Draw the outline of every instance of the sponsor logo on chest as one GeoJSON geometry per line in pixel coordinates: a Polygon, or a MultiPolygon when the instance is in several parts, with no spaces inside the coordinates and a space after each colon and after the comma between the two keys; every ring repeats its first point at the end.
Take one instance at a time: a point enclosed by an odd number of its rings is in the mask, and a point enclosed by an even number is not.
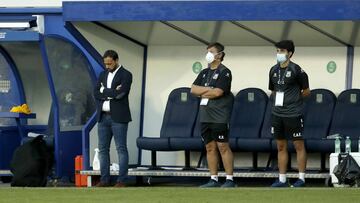
{"type": "Polygon", "coordinates": [[[213,79],[216,80],[218,78],[219,74],[214,74],[213,79]]]}

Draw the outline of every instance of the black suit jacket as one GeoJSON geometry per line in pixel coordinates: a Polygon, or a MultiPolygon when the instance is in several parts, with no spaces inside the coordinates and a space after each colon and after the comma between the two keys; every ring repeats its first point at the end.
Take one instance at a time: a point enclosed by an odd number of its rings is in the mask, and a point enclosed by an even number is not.
{"type": "Polygon", "coordinates": [[[111,117],[114,122],[125,123],[132,121],[130,112],[128,96],[130,91],[132,80],[132,74],[122,66],[120,66],[114,77],[110,88],[106,88],[107,81],[108,71],[103,71],[100,75],[97,82],[94,92],[94,96],[97,101],[97,120],[99,121],[101,120],[103,103],[110,97],[110,105],[111,117]],[[103,93],[100,93],[101,83],[105,86],[103,93]],[[121,84],[121,88],[118,90],[115,88],[121,84]]]}

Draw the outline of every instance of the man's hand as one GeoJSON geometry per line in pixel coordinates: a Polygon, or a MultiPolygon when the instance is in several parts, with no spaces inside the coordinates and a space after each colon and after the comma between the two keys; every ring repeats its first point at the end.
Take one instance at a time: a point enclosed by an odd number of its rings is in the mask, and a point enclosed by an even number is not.
{"type": "Polygon", "coordinates": [[[117,86],[116,89],[116,90],[120,90],[122,85],[121,84],[117,86]]]}
{"type": "Polygon", "coordinates": [[[309,88],[302,90],[302,97],[306,97],[310,96],[311,92],[309,88]]]}
{"type": "Polygon", "coordinates": [[[224,91],[222,89],[218,88],[211,88],[211,89],[202,95],[201,96],[202,98],[206,98],[213,99],[220,97],[224,94],[224,91]]]}
{"type": "Polygon", "coordinates": [[[101,84],[100,93],[104,93],[103,92],[105,88],[102,82],[101,84]]]}

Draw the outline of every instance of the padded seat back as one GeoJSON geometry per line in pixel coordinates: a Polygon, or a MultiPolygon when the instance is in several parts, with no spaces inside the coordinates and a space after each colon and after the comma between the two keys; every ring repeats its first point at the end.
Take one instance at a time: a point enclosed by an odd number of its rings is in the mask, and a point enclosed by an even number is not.
{"type": "Polygon", "coordinates": [[[199,107],[199,98],[193,96],[190,92],[190,88],[182,87],[184,88],[178,88],[173,90],[169,95],[163,119],[160,135],[160,137],[191,137],[194,127],[199,107]]]}
{"type": "Polygon", "coordinates": [[[351,139],[357,139],[360,135],[360,89],[349,89],[351,90],[346,90],[341,93],[338,97],[334,111],[333,118],[331,123],[330,134],[334,134],[338,133],[344,136],[350,136],[351,139]]]}
{"type": "Polygon", "coordinates": [[[261,133],[260,137],[262,138],[266,138],[270,139],[274,137],[272,136],[271,131],[271,122],[272,106],[273,100],[271,96],[270,99],[268,101],[265,112],[263,123],[261,131],[261,133]]]}
{"type": "Polygon", "coordinates": [[[305,102],[304,115],[304,138],[318,139],[325,138],[328,134],[331,121],[333,114],[334,107],[336,102],[336,97],[332,91],[324,89],[313,89],[310,96],[305,102]]]}
{"type": "Polygon", "coordinates": [[[267,95],[263,90],[256,88],[248,88],[240,91],[236,96],[234,102],[230,123],[230,133],[229,137],[234,138],[234,137],[249,138],[258,138],[261,128],[266,107],[268,99],[267,95]]]}

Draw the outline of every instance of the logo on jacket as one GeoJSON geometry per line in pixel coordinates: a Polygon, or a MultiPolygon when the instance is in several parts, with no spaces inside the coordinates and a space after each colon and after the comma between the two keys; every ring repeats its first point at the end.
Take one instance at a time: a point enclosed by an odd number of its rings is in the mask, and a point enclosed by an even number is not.
{"type": "Polygon", "coordinates": [[[301,137],[302,136],[301,132],[297,133],[293,133],[293,137],[296,138],[297,137],[301,137]]]}

